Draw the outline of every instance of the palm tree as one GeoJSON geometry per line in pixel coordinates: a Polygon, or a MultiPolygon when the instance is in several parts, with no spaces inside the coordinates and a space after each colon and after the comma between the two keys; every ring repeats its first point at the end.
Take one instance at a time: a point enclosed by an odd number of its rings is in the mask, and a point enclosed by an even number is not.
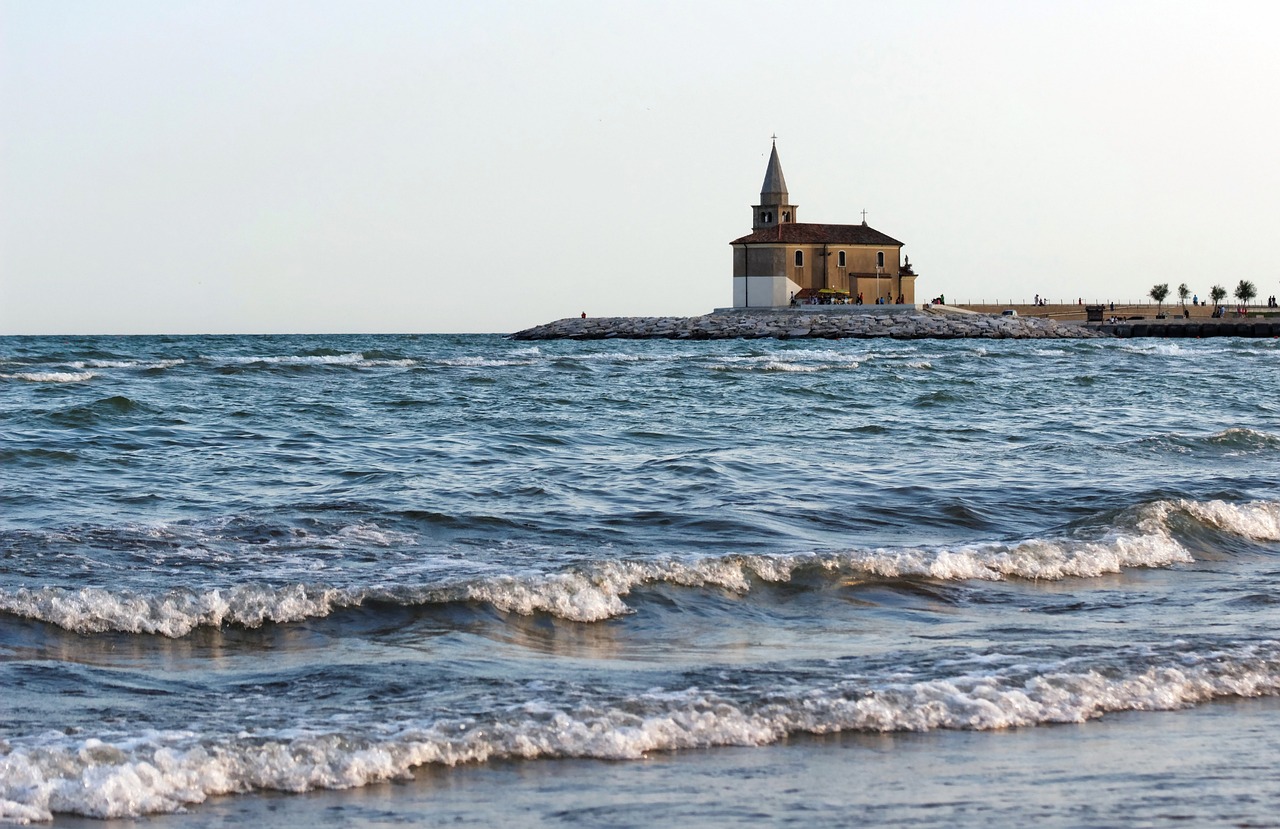
{"type": "Polygon", "coordinates": [[[1184,282],[1179,285],[1177,291],[1179,297],[1182,304],[1185,308],[1190,292],[1188,285],[1184,282]]]}
{"type": "Polygon", "coordinates": [[[1220,285],[1215,285],[1211,288],[1210,295],[1211,299],[1215,305],[1220,304],[1223,299],[1227,296],[1227,292],[1225,288],[1220,285]]]}
{"type": "Polygon", "coordinates": [[[1158,313],[1162,313],[1161,308],[1163,302],[1168,295],[1169,291],[1169,287],[1167,283],[1156,284],[1150,291],[1149,296],[1158,303],[1158,313]]]}
{"type": "Polygon", "coordinates": [[[1239,281],[1234,294],[1246,307],[1256,295],[1256,289],[1253,283],[1248,280],[1243,279],[1239,281]]]}

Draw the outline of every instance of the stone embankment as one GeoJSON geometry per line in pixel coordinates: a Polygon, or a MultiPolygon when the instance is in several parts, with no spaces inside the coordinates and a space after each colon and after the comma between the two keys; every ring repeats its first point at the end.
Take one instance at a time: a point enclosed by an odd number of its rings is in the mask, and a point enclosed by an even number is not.
{"type": "Polygon", "coordinates": [[[568,318],[514,333],[511,337],[517,340],[671,339],[680,340],[825,338],[959,339],[963,338],[1010,339],[1094,338],[1108,335],[1095,328],[1045,319],[917,310],[903,313],[904,309],[894,313],[829,313],[801,311],[739,311],[692,317],[650,317],[568,318]]]}
{"type": "Polygon", "coordinates": [[[1243,318],[1239,319],[1226,318],[1197,321],[1193,318],[1189,320],[1128,321],[1101,325],[1100,329],[1107,335],[1124,338],[1144,338],[1148,337],[1167,338],[1242,337],[1255,338],[1280,338],[1280,319],[1243,318]]]}

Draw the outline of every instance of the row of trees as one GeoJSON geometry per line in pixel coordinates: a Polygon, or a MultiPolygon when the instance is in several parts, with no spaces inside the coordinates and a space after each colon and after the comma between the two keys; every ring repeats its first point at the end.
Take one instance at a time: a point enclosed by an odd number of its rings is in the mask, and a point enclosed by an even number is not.
{"type": "MultiPolygon", "coordinates": [[[[1256,287],[1251,281],[1242,278],[1235,289],[1234,296],[1247,306],[1257,294],[1256,287]]],[[[1169,294],[1169,283],[1156,284],[1150,291],[1149,296],[1158,303],[1158,310],[1162,309],[1162,304],[1169,294]]],[[[1216,306],[1227,296],[1227,290],[1220,285],[1215,284],[1210,291],[1210,298],[1216,306]]],[[[1186,283],[1181,283],[1177,290],[1180,301],[1184,307],[1191,292],[1186,283]]]]}

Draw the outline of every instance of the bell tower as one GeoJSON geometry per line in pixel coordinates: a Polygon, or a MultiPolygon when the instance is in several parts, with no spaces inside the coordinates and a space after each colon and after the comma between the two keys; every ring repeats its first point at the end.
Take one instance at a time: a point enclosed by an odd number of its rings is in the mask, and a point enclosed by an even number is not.
{"type": "Polygon", "coordinates": [[[790,204],[787,188],[776,149],[776,135],[774,140],[760,196],[760,204],[753,206],[753,230],[767,229],[776,225],[796,222],[796,207],[790,204]]]}

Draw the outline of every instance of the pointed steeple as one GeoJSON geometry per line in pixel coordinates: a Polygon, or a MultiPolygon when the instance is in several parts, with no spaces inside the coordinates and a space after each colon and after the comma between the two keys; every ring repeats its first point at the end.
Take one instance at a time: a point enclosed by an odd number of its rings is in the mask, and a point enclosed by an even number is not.
{"type": "Polygon", "coordinates": [[[796,208],[789,203],[789,195],[776,148],[776,135],[774,140],[760,197],[760,204],[753,206],[753,229],[758,229],[796,222],[796,208]]]}
{"type": "Polygon", "coordinates": [[[785,203],[788,198],[788,191],[778,155],[775,141],[772,148],[761,192],[761,204],[778,204],[785,203]]]}

